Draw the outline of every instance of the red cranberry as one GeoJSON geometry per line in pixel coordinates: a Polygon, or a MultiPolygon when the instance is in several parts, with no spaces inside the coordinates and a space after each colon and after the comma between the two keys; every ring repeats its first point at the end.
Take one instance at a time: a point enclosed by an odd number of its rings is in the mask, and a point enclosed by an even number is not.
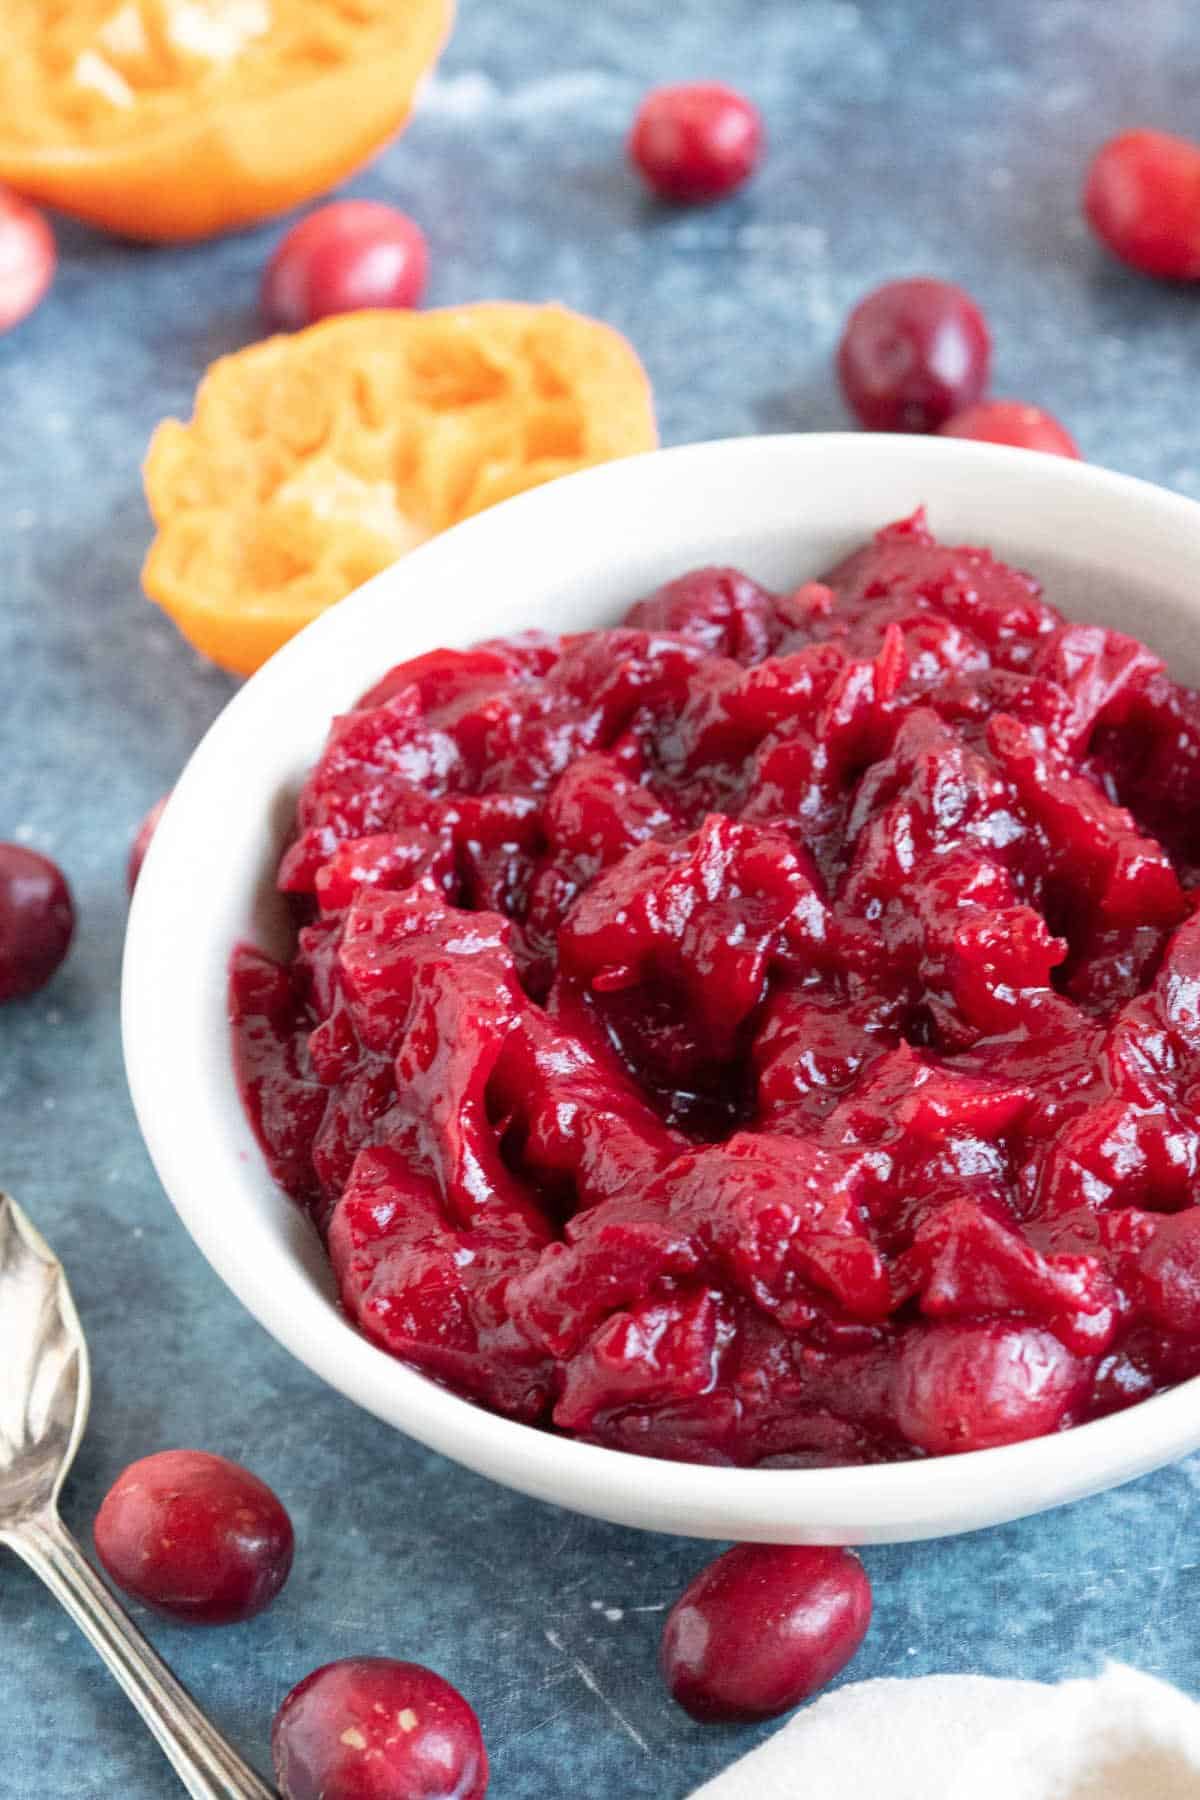
{"type": "Polygon", "coordinates": [[[283,1800],[483,1800],[488,1784],[488,1761],[478,1719],[465,1698],[441,1676],[418,1664],[381,1658],[355,1658],[324,1665],[300,1682],[283,1701],[272,1727],[272,1753],[283,1800]]]}
{"type": "Polygon", "coordinates": [[[0,1002],[31,995],[45,985],[63,962],[71,942],[75,921],[74,906],[65,878],[55,863],[31,849],[15,844],[0,843],[0,1002]]]}
{"type": "Polygon", "coordinates": [[[872,1604],[870,1582],[860,1560],[846,1548],[782,1547],[749,1544],[737,1546],[712,1562],[693,1580],[667,1616],[660,1647],[660,1667],[674,1699],[695,1718],[704,1721],[744,1721],[772,1717],[797,1705],[831,1680],[856,1654],[870,1623],[872,1604]]]}
{"type": "Polygon", "coordinates": [[[999,1322],[937,1323],[906,1333],[895,1372],[894,1403],[897,1427],[904,1438],[934,1456],[999,1446],[1052,1432],[1062,1424],[1071,1405],[1080,1397],[1082,1367],[1054,1334],[1039,1328],[999,1322]]]}
{"type": "Polygon", "coordinates": [[[753,104],[733,89],[720,83],[692,83],[657,88],[646,95],[636,114],[628,142],[629,156],[652,190],[667,201],[697,203],[718,199],[742,185],[758,163],[763,141],[761,118],[753,104]]]}
{"type": "Polygon", "coordinates": [[[928,277],[890,282],[871,292],[851,313],[837,351],[837,370],[846,400],[863,425],[874,431],[931,432],[980,398],[986,389],[990,359],[990,334],[981,310],[961,288],[928,277]]]}
{"type": "Polygon", "coordinates": [[[267,1607],[283,1587],[292,1565],[294,1541],[290,1518],[273,1491],[246,1469],[219,1456],[192,1450],[171,1450],[152,1455],[130,1465],[118,1478],[101,1505],[94,1526],[95,1545],[102,1564],[114,1582],[126,1592],[172,1617],[200,1624],[228,1624],[247,1620],[267,1607]]]}
{"type": "Polygon", "coordinates": [[[1086,217],[1097,235],[1119,259],[1148,274],[1181,280],[1200,280],[1200,145],[1162,132],[1144,129],[1127,131],[1106,142],[1092,160],[1085,183],[1083,201],[1086,217]]]}
{"type": "Polygon", "coordinates": [[[148,810],[138,827],[130,852],[127,865],[127,888],[131,894],[135,888],[145,856],[169,797],[169,793],[164,795],[148,810]]]}
{"type": "Polygon", "coordinates": [[[55,240],[50,226],[41,213],[18,197],[0,190],[0,332],[9,330],[32,312],[48,291],[54,275],[57,259],[55,240]]]}
{"type": "Polygon", "coordinates": [[[957,414],[939,429],[941,435],[1041,451],[1079,460],[1080,452],[1073,438],[1053,416],[1037,407],[1017,401],[993,400],[981,402],[957,414]]]}
{"type": "Polygon", "coordinates": [[[335,314],[369,308],[402,308],[415,306],[423,293],[428,274],[428,253],[423,232],[410,217],[384,204],[365,200],[350,200],[331,203],[303,219],[287,233],[273,255],[264,274],[261,293],[262,310],[271,328],[294,330],[335,314]]]}
{"type": "Polygon", "coordinates": [[[1189,1207],[1183,1212],[1165,1216],[1157,1221],[1154,1236],[1138,1258],[1143,1302],[1150,1317],[1163,1330],[1191,1337],[1200,1337],[1200,1209],[1189,1207]]]}

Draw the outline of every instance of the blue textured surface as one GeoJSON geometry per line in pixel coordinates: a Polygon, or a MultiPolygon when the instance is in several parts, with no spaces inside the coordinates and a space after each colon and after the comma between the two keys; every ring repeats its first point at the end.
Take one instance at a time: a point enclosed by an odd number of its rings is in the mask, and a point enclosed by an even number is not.
{"type": "MultiPolygon", "coordinates": [[[[516,1498],[439,1460],[351,1408],[287,1358],[225,1292],[174,1220],[139,1143],[119,1063],[117,996],[127,845],[141,812],[169,783],[233,684],[197,661],[139,595],[137,570],[149,536],[136,467],[155,420],[184,409],[206,361],[254,336],[256,277],[280,227],[195,249],[138,252],[63,226],[60,280],[45,307],[0,345],[0,668],[0,837],[26,839],[60,858],[74,883],[82,924],[69,967],[43,996],[0,1017],[0,1180],[22,1199],[67,1262],[94,1354],[94,1417],[64,1508],[85,1543],[99,1496],[125,1462],[158,1446],[199,1444],[247,1461],[287,1498],[301,1539],[296,1574],[274,1610],[247,1628],[198,1635],[150,1621],[151,1634],[215,1718],[260,1763],[274,1706],[315,1663],[355,1651],[428,1660],[474,1699],[493,1753],[495,1800],[549,1800],[569,1790],[594,1800],[676,1800],[756,1739],[693,1726],[664,1698],[653,1664],[661,1611],[707,1554],[701,1546],[604,1528],[516,1498]]],[[[997,335],[996,386],[1060,412],[1092,458],[1200,495],[1194,394],[1198,294],[1154,287],[1101,257],[1082,230],[1075,196],[1090,146],[1135,121],[1190,128],[1200,52],[1192,9],[1171,0],[1104,8],[1086,0],[739,0],[680,0],[665,10],[641,0],[465,0],[457,35],[411,129],[351,191],[394,199],[427,224],[434,254],[433,303],[488,297],[560,298],[626,329],[651,368],[666,441],[843,424],[830,355],[843,313],[869,285],[901,272],[960,278],[985,303],[997,335]],[[764,106],[773,147],[760,180],[718,211],[670,214],[646,202],[624,168],[620,143],[637,96],[651,81],[714,73],[745,86],[764,106]]],[[[1054,1678],[1113,1654],[1200,1691],[1197,1459],[1106,1498],[971,1539],[870,1553],[877,1619],[854,1676],[953,1670],[1054,1678]]],[[[157,1751],[65,1619],[15,1561],[0,1565],[0,1797],[147,1800],[174,1791],[157,1751]]]]}

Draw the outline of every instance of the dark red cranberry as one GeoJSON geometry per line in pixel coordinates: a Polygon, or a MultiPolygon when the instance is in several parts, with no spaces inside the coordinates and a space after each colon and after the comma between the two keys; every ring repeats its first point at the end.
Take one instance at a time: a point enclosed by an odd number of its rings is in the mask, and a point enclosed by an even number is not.
{"type": "Polygon", "coordinates": [[[849,1549],[822,1547],[783,1547],[751,1544],[738,1546],[711,1562],[690,1584],[667,1616],[660,1647],[660,1667],[674,1699],[700,1721],[747,1721],[775,1716],[797,1705],[829,1682],[856,1654],[870,1623],[872,1600],[869,1579],[859,1559],[849,1549]]]}
{"type": "Polygon", "coordinates": [[[48,291],[54,276],[57,260],[55,240],[50,226],[42,214],[22,199],[0,190],[0,332],[6,331],[20,322],[34,310],[48,291]]]}
{"type": "Polygon", "coordinates": [[[0,1002],[29,996],[45,985],[63,962],[73,937],[75,917],[71,894],[60,868],[46,857],[21,845],[5,843],[0,844],[0,1002]]]}
{"type": "Polygon", "coordinates": [[[267,266],[262,283],[261,304],[267,323],[274,329],[295,330],[335,314],[370,308],[406,308],[415,306],[423,293],[428,273],[427,245],[420,227],[408,216],[385,204],[363,200],[334,202],[305,217],[284,237],[267,266]]]}
{"type": "Polygon", "coordinates": [[[940,428],[941,435],[1040,451],[1079,460],[1080,452],[1073,438],[1052,415],[1035,406],[1017,401],[996,399],[981,402],[956,415],[940,428]]]}
{"type": "Polygon", "coordinates": [[[102,1564],[114,1582],[127,1593],[171,1617],[201,1624],[229,1624],[249,1619],[266,1608],[281,1590],[291,1569],[295,1539],[288,1514],[272,1490],[246,1469],[219,1456],[192,1450],[160,1452],[130,1465],[118,1478],[101,1505],[94,1526],[95,1545],[102,1564]]]}
{"type": "Polygon", "coordinates": [[[1192,1205],[1182,1212],[1165,1216],[1157,1221],[1153,1238],[1139,1258],[1142,1301],[1151,1319],[1164,1330],[1189,1337],[1200,1337],[1200,1209],[1192,1205]]]}
{"type": "Polygon", "coordinates": [[[987,386],[990,360],[990,335],[983,314],[972,298],[957,286],[927,277],[889,282],[866,296],[851,313],[837,351],[837,371],[848,405],[868,430],[930,432],[981,398],[987,386]]]}
{"type": "Polygon", "coordinates": [[[145,856],[164,809],[170,797],[169,793],[164,795],[148,810],[138,827],[130,852],[127,865],[127,890],[132,894],[137,882],[145,856]]]}
{"type": "Polygon", "coordinates": [[[751,102],[732,88],[719,83],[691,83],[662,87],[647,93],[637,111],[628,142],[629,156],[651,189],[662,198],[678,203],[700,203],[721,198],[742,185],[754,170],[761,154],[763,135],[760,115],[751,102]]]}
{"type": "Polygon", "coordinates": [[[353,1658],[322,1666],[299,1683],[282,1702],[272,1727],[272,1753],[283,1800],[483,1800],[488,1784],[488,1761],[478,1719],[465,1698],[441,1676],[418,1664],[381,1658],[353,1658]]]}
{"type": "Polygon", "coordinates": [[[995,1321],[938,1323],[904,1334],[895,1373],[894,1402],[899,1434],[923,1450],[939,1455],[993,1447],[1049,1433],[1058,1428],[1081,1392],[1082,1366],[1051,1332],[1037,1327],[995,1321]]]}
{"type": "Polygon", "coordinates": [[[1105,143],[1092,159],[1082,196],[1085,214],[1095,233],[1120,260],[1150,275],[1180,280],[1200,280],[1200,144],[1161,132],[1141,129],[1124,132],[1105,143]]]}

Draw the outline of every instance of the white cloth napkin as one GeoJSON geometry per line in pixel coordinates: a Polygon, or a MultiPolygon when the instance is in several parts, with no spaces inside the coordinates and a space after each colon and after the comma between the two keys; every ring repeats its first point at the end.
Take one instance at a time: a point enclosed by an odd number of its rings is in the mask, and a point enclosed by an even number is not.
{"type": "Polygon", "coordinates": [[[694,1800],[913,1800],[1200,1800],[1200,1706],[1174,1688],[1150,1676],[1113,1662],[1098,1677],[1052,1684],[957,1675],[875,1680],[848,1686],[802,1710],[767,1741],[692,1795],[694,1800]]]}

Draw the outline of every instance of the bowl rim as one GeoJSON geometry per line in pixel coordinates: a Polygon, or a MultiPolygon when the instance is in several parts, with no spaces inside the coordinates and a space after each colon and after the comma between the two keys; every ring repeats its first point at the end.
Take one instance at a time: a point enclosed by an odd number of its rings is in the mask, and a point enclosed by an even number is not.
{"type": "MultiPolygon", "coordinates": [[[[1200,504],[1147,482],[1081,462],[963,440],[838,432],[726,438],[653,451],[581,472],[510,499],[432,539],[322,615],[270,659],[227,703],[190,756],[158,825],[130,907],[122,971],[121,1023],[127,1078],[139,1126],[162,1184],[184,1225],[217,1274],[266,1329],[307,1368],[357,1404],[433,1450],[528,1495],[615,1522],[696,1536],[783,1539],[836,1542],[895,1541],[973,1529],[1044,1509],[1128,1480],[1200,1446],[1200,1377],[1066,1432],[960,1455],[875,1465],[790,1470],[728,1468],[650,1458],[565,1437],[503,1417],[450,1392],[368,1342],[314,1285],[300,1256],[247,1258],[195,1176],[207,1136],[228,1131],[228,1113],[215,1096],[232,1077],[227,1041],[220,1047],[175,1030],[175,1057],[163,1053],[165,1007],[160,986],[171,966],[171,860],[184,846],[211,771],[247,724],[279,704],[300,671],[320,658],[334,659],[337,643],[398,587],[435,576],[439,565],[487,558],[488,545],[583,501],[607,504],[635,484],[665,482],[740,463],[744,480],[765,463],[906,458],[917,475],[958,465],[1086,496],[1098,506],[1152,513],[1155,525],[1191,530],[1200,550],[1200,504]],[[180,1111],[177,1088],[182,1065],[195,1083],[191,1104],[180,1111]]],[[[238,1179],[232,1147],[222,1173],[238,1179]]],[[[301,1217],[281,1189],[279,1204],[301,1217]]]]}

